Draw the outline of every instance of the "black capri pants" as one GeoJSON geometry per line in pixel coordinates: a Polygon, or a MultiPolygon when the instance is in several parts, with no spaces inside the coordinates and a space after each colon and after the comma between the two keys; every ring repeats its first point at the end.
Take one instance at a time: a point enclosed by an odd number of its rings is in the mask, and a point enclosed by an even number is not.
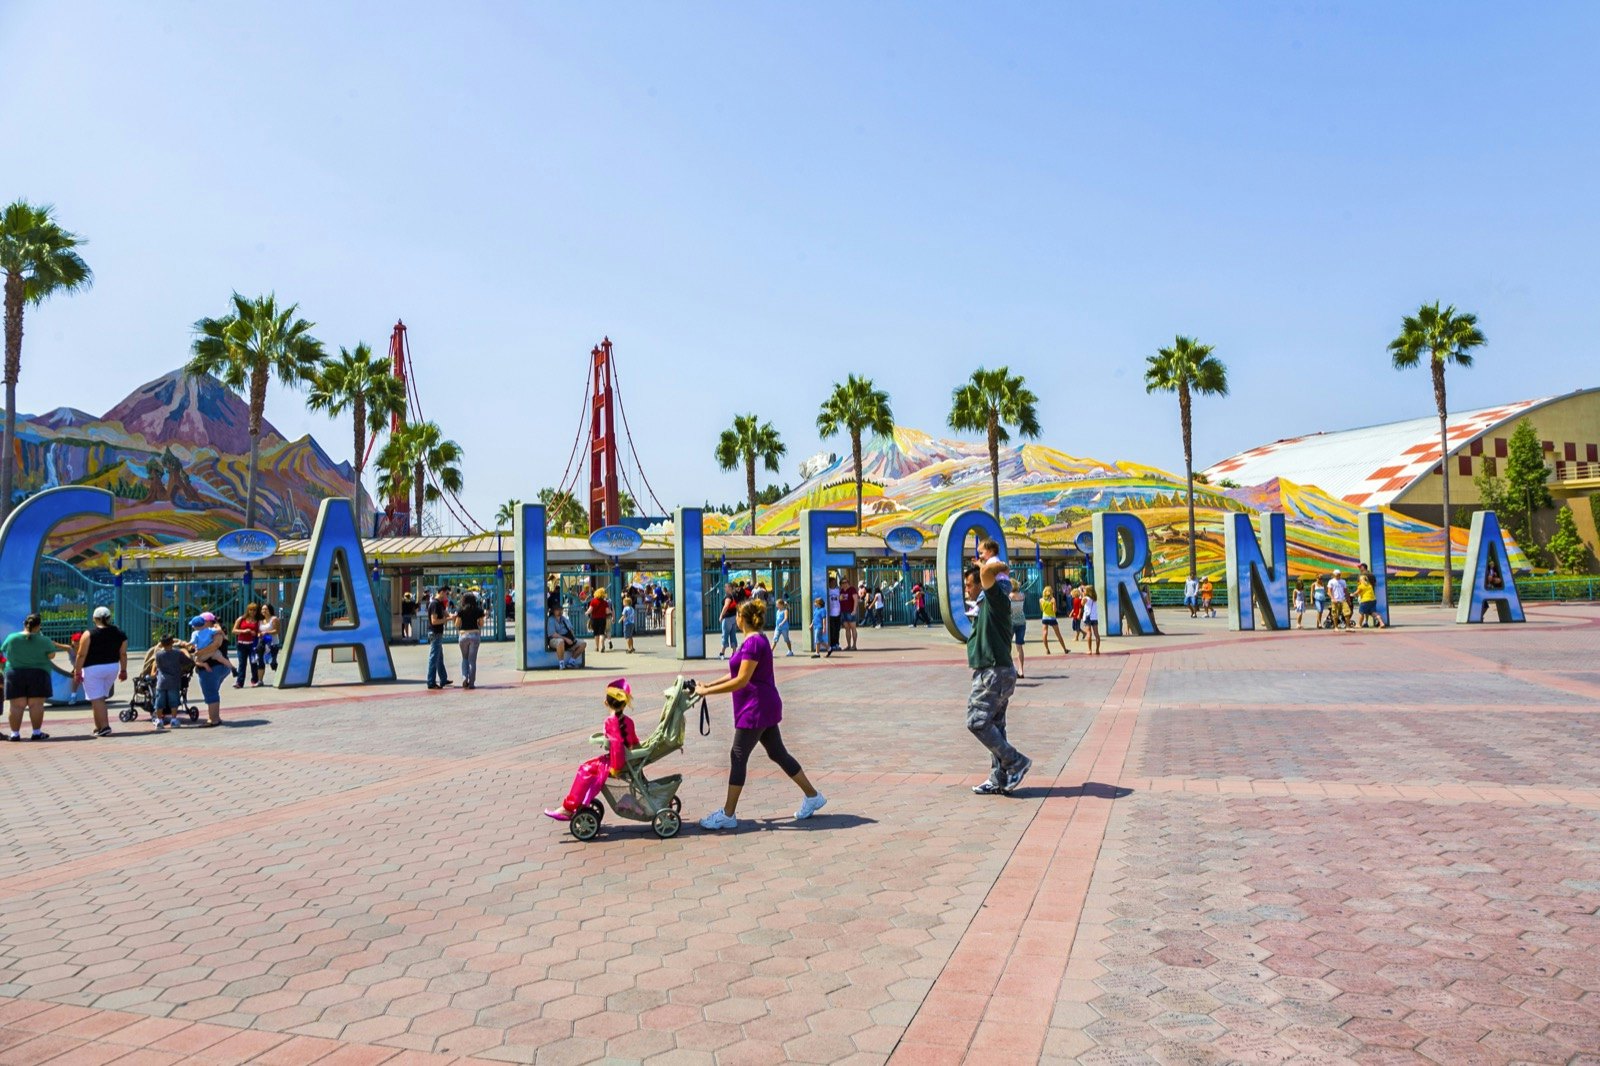
{"type": "Polygon", "coordinates": [[[801,772],[801,765],[785,750],[778,725],[758,729],[736,728],[730,754],[731,764],[729,779],[729,786],[742,787],[745,783],[748,760],[758,742],[769,758],[781,768],[787,776],[793,777],[801,772]]]}

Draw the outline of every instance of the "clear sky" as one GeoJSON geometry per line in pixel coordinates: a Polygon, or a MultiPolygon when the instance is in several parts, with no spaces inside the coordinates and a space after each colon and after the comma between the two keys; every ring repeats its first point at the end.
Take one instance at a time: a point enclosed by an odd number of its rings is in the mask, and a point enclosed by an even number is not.
{"type": "MultiPolygon", "coordinates": [[[[1435,298],[1478,312],[1490,342],[1474,369],[1450,374],[1451,406],[1462,409],[1600,384],[1593,336],[1600,216],[1599,4],[1125,3],[112,4],[0,0],[0,197],[55,203],[63,224],[86,235],[96,287],[30,314],[18,406],[28,412],[68,403],[99,414],[140,383],[184,362],[193,320],[225,312],[231,289],[297,300],[330,347],[366,340],[381,352],[397,316],[409,324],[426,414],[466,449],[466,502],[479,518],[560,478],[576,431],[588,349],[606,333],[615,341],[633,431],[655,489],[667,505],[739,498],[744,479],[715,469],[716,434],[740,411],[772,419],[790,448],[780,480],[820,447],[813,420],[830,383],[860,371],[890,392],[899,423],[941,432],[952,388],[979,364],[1009,364],[1041,395],[1042,441],[1071,453],[1182,468],[1175,399],[1143,394],[1142,360],[1181,331],[1213,344],[1230,369],[1233,396],[1196,405],[1196,465],[1280,436],[1431,414],[1427,375],[1392,371],[1383,350],[1405,313],[1435,298]]],[[[336,458],[347,458],[349,433],[275,391],[267,417],[290,436],[312,430],[336,458]]]]}

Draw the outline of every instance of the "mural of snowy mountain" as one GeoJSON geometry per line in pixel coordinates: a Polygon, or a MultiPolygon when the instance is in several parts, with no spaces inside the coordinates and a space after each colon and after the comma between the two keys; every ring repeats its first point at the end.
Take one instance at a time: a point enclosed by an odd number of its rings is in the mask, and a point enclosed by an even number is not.
{"type": "MultiPolygon", "coordinates": [[[[1136,463],[1074,456],[1050,447],[1031,443],[999,449],[1000,517],[1007,529],[1050,547],[1066,547],[1088,528],[1094,511],[1137,512],[1150,532],[1153,577],[1181,580],[1187,574],[1187,510],[1183,475],[1136,463]]],[[[868,531],[881,533],[900,525],[915,526],[931,537],[950,514],[965,509],[991,509],[991,475],[986,443],[942,440],[915,429],[897,426],[892,435],[863,443],[863,524],[868,531]]],[[[1196,483],[1197,560],[1201,569],[1219,579],[1223,569],[1222,515],[1229,512],[1283,511],[1287,518],[1291,572],[1299,577],[1355,565],[1358,548],[1357,518],[1361,510],[1309,486],[1277,481],[1246,489],[1224,489],[1196,483]]],[[[847,453],[813,475],[787,496],[759,512],[759,533],[796,534],[802,508],[854,509],[853,467],[847,453]]],[[[1389,564],[1397,574],[1427,574],[1442,565],[1444,535],[1441,529],[1386,510],[1389,564]]],[[[740,517],[707,516],[709,533],[745,529],[740,517]]],[[[1455,530],[1457,559],[1465,552],[1465,530],[1455,530]]],[[[1513,565],[1525,568],[1527,559],[1512,545],[1513,565]]]]}
{"type": "MultiPolygon", "coordinates": [[[[141,386],[100,417],[66,406],[39,416],[18,416],[15,446],[19,495],[61,485],[88,485],[106,489],[119,498],[113,521],[81,520],[60,527],[51,546],[59,555],[76,560],[102,555],[118,546],[151,545],[187,539],[211,539],[242,524],[249,448],[246,402],[213,377],[190,377],[178,369],[141,386]]],[[[258,524],[284,535],[308,529],[322,498],[350,495],[353,473],[350,462],[335,462],[310,435],[291,442],[263,421],[258,486],[258,524]]]]}

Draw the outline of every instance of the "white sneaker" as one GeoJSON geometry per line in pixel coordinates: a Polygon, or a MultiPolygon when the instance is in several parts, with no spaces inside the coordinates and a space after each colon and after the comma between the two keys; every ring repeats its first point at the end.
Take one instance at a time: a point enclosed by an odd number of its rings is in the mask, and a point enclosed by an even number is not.
{"type": "Polygon", "coordinates": [[[702,828],[710,830],[733,829],[739,824],[737,819],[728,815],[722,810],[718,809],[705,817],[699,823],[702,828]]]}
{"type": "Polygon", "coordinates": [[[164,731],[167,727],[168,723],[164,720],[158,720],[156,724],[156,731],[164,731]]]}
{"type": "Polygon", "coordinates": [[[804,799],[794,815],[797,820],[803,820],[810,817],[824,806],[827,801],[824,795],[819,792],[815,795],[804,799]]]}

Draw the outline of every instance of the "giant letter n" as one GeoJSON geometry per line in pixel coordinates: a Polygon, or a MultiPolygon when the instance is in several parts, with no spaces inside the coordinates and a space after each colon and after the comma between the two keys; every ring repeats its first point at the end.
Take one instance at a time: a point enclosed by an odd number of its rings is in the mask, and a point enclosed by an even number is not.
{"type": "Polygon", "coordinates": [[[395,680],[396,675],[362,549],[348,499],[327,497],[321,503],[283,640],[278,688],[301,687],[311,684],[316,654],[322,648],[352,648],[364,682],[395,680]],[[330,600],[332,572],[336,563],[342,580],[348,621],[334,626],[322,622],[330,600]]]}
{"type": "Polygon", "coordinates": [[[1289,624],[1288,565],[1285,518],[1282,513],[1272,512],[1260,514],[1261,534],[1267,543],[1264,551],[1246,514],[1231,511],[1224,516],[1228,622],[1230,630],[1247,631],[1256,629],[1256,607],[1260,609],[1265,629],[1286,630],[1289,624]]]}

